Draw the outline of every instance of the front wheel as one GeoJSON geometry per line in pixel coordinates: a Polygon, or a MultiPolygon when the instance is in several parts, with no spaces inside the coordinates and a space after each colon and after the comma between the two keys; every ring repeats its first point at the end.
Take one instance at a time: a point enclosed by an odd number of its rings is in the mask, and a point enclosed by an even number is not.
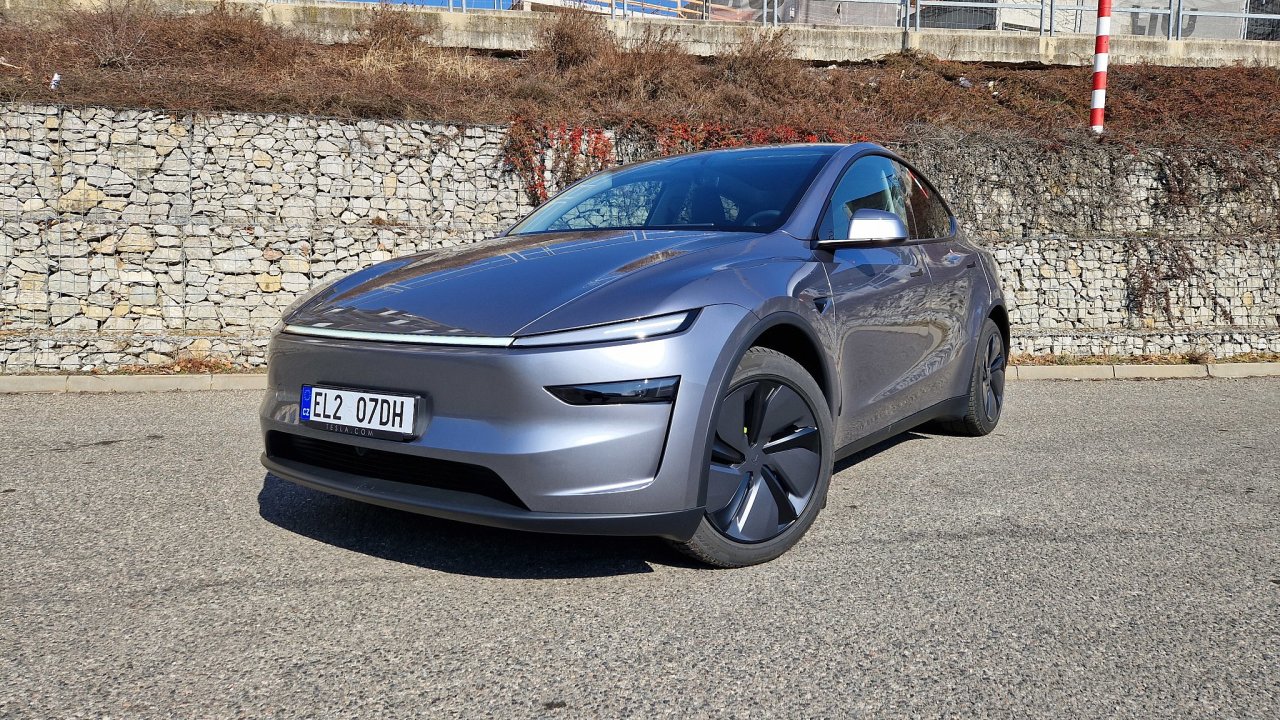
{"type": "Polygon", "coordinates": [[[717,408],[711,439],[711,457],[706,472],[706,512],[694,536],[677,548],[706,563],[718,567],[740,567],[765,562],[780,556],[800,540],[825,504],[832,463],[832,435],[830,413],[818,384],[799,363],[787,356],[767,348],[753,347],[745,354],[717,408]]]}

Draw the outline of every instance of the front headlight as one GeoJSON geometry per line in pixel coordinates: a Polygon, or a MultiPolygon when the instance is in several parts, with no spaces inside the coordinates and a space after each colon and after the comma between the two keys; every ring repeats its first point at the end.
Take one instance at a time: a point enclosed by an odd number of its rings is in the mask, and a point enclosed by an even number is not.
{"type": "Polygon", "coordinates": [[[518,337],[512,342],[512,347],[538,347],[598,343],[643,339],[670,334],[684,330],[691,324],[696,315],[696,311],[682,312],[641,319],[536,335],[518,337]]]}
{"type": "Polygon", "coordinates": [[[551,386],[544,388],[561,401],[571,405],[607,405],[669,403],[674,400],[679,382],[679,376],[615,382],[572,385],[551,386]]]}

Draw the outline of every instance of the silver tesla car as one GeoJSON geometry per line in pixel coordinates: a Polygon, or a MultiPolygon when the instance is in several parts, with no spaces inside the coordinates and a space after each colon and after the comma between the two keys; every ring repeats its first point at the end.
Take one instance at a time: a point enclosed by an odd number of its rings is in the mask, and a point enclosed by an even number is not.
{"type": "Polygon", "coordinates": [[[768,561],[795,545],[824,506],[833,461],[926,422],[959,434],[986,435],[1001,417],[1009,322],[991,256],[963,239],[945,200],[911,164],[875,144],[782,146],[711,151],[644,162],[593,175],[557,195],[502,236],[486,242],[389,260],[345,277],[295,304],[270,344],[268,392],[261,408],[265,468],[283,479],[343,497],[450,519],[536,532],[662,536],[708,564],[731,567],[768,561]]]}

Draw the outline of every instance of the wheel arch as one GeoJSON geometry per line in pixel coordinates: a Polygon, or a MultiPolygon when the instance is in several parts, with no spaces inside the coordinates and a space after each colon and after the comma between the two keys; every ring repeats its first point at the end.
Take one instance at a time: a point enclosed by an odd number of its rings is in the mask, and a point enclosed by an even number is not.
{"type": "Polygon", "coordinates": [[[751,330],[747,341],[738,350],[739,357],[750,348],[756,346],[765,347],[781,353],[796,361],[814,378],[826,399],[834,421],[838,411],[838,390],[834,369],[815,331],[798,315],[788,312],[778,312],[767,316],[751,330]]]}
{"type": "Polygon", "coordinates": [[[1011,354],[1011,327],[1008,312],[1003,304],[997,304],[992,307],[987,317],[994,321],[1001,333],[1002,339],[1004,343],[1006,358],[1011,354]]]}

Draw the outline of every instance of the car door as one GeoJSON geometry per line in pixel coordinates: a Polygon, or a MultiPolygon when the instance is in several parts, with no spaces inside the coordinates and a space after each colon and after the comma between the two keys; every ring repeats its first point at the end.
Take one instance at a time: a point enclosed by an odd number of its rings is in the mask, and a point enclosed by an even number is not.
{"type": "Polygon", "coordinates": [[[930,279],[924,302],[929,312],[928,319],[935,345],[923,362],[919,382],[924,394],[939,401],[965,393],[972,368],[971,335],[975,333],[978,307],[977,294],[986,288],[977,250],[959,237],[957,223],[941,197],[927,180],[907,165],[897,164],[901,185],[907,194],[906,203],[909,233],[923,254],[930,279]]]}
{"type": "MultiPolygon", "coordinates": [[[[931,324],[932,316],[925,302],[930,290],[925,256],[915,243],[907,242],[818,246],[817,255],[827,270],[832,290],[832,304],[822,316],[838,362],[841,379],[841,404],[837,427],[838,446],[844,446],[900,420],[915,411],[922,402],[913,386],[922,362],[937,345],[936,330],[931,324]]],[[[908,223],[908,193],[902,185],[903,176],[894,160],[880,155],[865,155],[853,161],[836,184],[818,227],[818,240],[847,240],[850,221],[856,211],[864,208],[892,212],[908,223]]]]}

